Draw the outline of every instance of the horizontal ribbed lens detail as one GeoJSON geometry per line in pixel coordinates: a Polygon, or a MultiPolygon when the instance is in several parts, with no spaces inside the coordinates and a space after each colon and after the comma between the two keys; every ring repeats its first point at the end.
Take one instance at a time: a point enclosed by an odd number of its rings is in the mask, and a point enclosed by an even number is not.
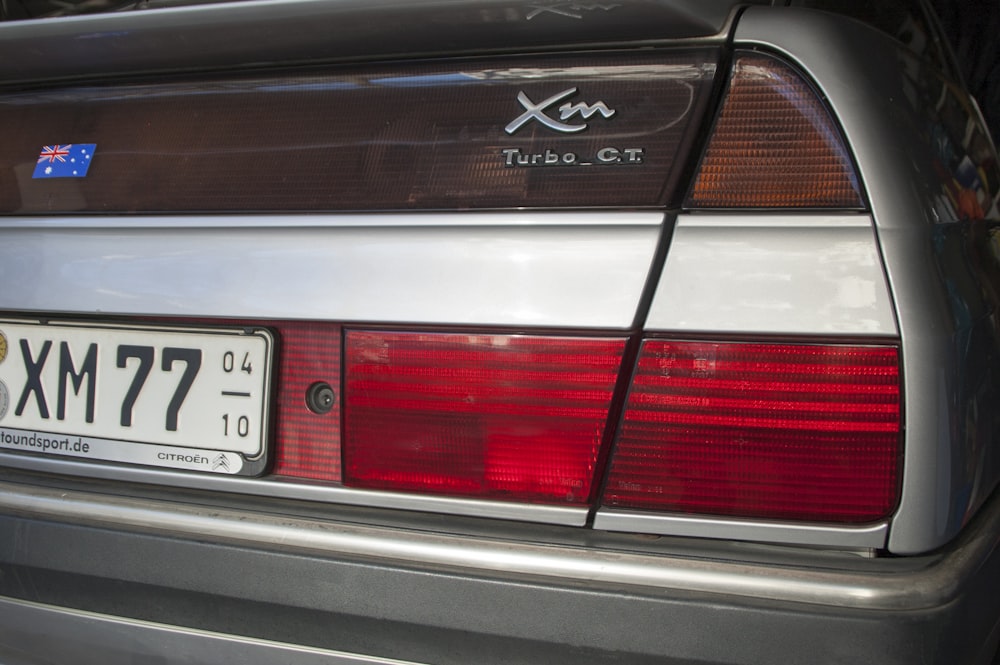
{"type": "Polygon", "coordinates": [[[277,326],[280,337],[280,364],[278,372],[276,446],[274,473],[284,476],[334,482],[339,481],[341,473],[339,397],[335,395],[336,407],[325,413],[319,414],[309,410],[306,399],[310,386],[318,382],[327,382],[339,388],[341,355],[341,327],[336,324],[314,322],[281,322],[277,326]]]}
{"type": "Polygon", "coordinates": [[[810,86],[791,68],[772,58],[759,55],[741,55],[736,59],[728,93],[686,206],[690,208],[858,208],[863,207],[856,175],[838,129],[810,86]]]}
{"type": "Polygon", "coordinates": [[[389,490],[427,492],[445,495],[545,503],[583,504],[587,502],[624,347],[624,340],[512,335],[478,335],[351,331],[346,335],[345,366],[344,481],[347,486],[389,490]]]}
{"type": "Polygon", "coordinates": [[[647,340],[643,346],[604,496],[606,506],[687,514],[846,523],[870,522],[888,516],[896,502],[901,426],[898,355],[893,347],[751,344],[647,340]]]}

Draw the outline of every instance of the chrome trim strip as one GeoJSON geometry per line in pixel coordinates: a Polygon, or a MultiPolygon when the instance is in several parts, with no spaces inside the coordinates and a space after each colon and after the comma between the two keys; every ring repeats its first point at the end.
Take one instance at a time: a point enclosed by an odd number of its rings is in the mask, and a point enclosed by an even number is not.
{"type": "Polygon", "coordinates": [[[305,319],[441,325],[485,325],[625,329],[632,325],[658,242],[664,215],[656,213],[469,214],[263,217],[201,217],[184,221],[171,217],[137,217],[110,219],[22,219],[0,225],[0,240],[7,258],[0,265],[0,310],[95,314],[224,317],[247,319],[305,319]]]}
{"type": "Polygon", "coordinates": [[[858,213],[843,214],[761,213],[736,212],[730,213],[715,213],[692,211],[678,216],[678,224],[690,228],[783,228],[787,229],[806,228],[872,228],[872,220],[870,215],[858,213]]]}
{"type": "Polygon", "coordinates": [[[950,553],[917,570],[894,570],[890,559],[885,566],[861,570],[783,566],[546,545],[329,522],[151,500],[45,488],[0,481],[0,512],[23,517],[160,534],[176,537],[308,553],[363,558],[409,567],[431,566],[476,573],[532,576],[568,582],[603,583],[661,590],[684,591],[867,610],[913,610],[937,607],[957,598],[964,582],[998,553],[1000,513],[995,502],[986,517],[971,525],[950,553]]]}
{"type": "Polygon", "coordinates": [[[30,645],[32,662],[171,662],[180,654],[184,654],[184,661],[207,665],[270,665],[277,663],[297,665],[413,665],[410,661],[404,661],[351,654],[266,640],[118,617],[7,598],[0,598],[0,634],[5,647],[30,645]],[[44,634],[51,639],[38,640],[40,626],[44,626],[44,634]]]}
{"type": "Polygon", "coordinates": [[[824,547],[880,549],[884,547],[888,531],[888,524],[884,523],[855,528],[729,519],[714,519],[652,514],[622,510],[601,509],[597,512],[593,527],[599,530],[679,536],[711,538],[793,544],[824,547]]]}
{"type": "Polygon", "coordinates": [[[589,508],[514,503],[480,500],[471,500],[355,489],[298,482],[292,480],[243,478],[167,471],[149,468],[119,466],[5,453],[0,453],[0,465],[11,468],[122,482],[135,482],[191,489],[252,495],[262,497],[300,500],[356,506],[415,511],[576,527],[585,526],[589,508]]]}
{"type": "Polygon", "coordinates": [[[94,216],[0,216],[0,228],[117,229],[126,230],[145,229],[246,229],[357,228],[392,227],[408,228],[495,227],[536,226],[540,227],[609,226],[659,226],[665,217],[660,212],[551,212],[521,211],[516,213],[508,212],[429,213],[425,212],[404,213],[284,214],[236,215],[231,214],[209,215],[94,216]]]}
{"type": "Polygon", "coordinates": [[[805,214],[700,213],[678,215],[670,249],[646,323],[648,329],[664,331],[772,334],[856,335],[894,337],[899,336],[870,215],[805,214]]]}

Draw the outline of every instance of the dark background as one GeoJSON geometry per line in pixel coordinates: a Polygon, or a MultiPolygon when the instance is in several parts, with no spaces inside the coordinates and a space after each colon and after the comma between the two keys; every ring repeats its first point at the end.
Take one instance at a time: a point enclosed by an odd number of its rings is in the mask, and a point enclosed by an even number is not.
{"type": "Polygon", "coordinates": [[[933,5],[939,16],[943,27],[950,40],[967,85],[977,100],[996,143],[1000,143],[1000,72],[1000,0],[933,0],[933,5]]]}

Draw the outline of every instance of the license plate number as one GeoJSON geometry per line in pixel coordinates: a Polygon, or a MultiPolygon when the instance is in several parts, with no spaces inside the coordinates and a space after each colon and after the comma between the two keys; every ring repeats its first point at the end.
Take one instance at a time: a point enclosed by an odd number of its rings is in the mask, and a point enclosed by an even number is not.
{"type": "Polygon", "coordinates": [[[0,448],[30,452],[232,474],[248,472],[247,460],[261,460],[266,453],[268,401],[273,342],[267,330],[180,329],[148,326],[112,326],[0,321],[0,448]]]}

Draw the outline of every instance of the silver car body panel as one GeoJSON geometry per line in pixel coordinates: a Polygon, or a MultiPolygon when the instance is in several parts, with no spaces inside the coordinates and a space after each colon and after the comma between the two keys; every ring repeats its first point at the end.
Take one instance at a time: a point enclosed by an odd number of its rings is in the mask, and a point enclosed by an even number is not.
{"type": "MultiPolygon", "coordinates": [[[[22,312],[297,318],[406,323],[628,329],[636,318],[664,222],[660,213],[555,215],[522,212],[480,216],[452,216],[235,218],[31,219],[7,219],[2,231],[4,247],[15,260],[3,263],[0,308],[22,312]],[[169,269],[179,276],[169,283],[156,277],[169,269]],[[300,286],[291,293],[269,277],[300,286]]],[[[781,52],[811,75],[841,121],[872,202],[872,216],[895,307],[895,317],[887,309],[890,300],[878,282],[866,221],[853,221],[829,232],[865,245],[827,289],[851,289],[864,282],[863,293],[875,295],[859,318],[853,300],[839,312],[844,334],[894,335],[897,318],[904,356],[907,435],[902,501],[890,527],[889,549],[900,554],[928,551],[950,540],[994,486],[999,472],[982,461],[991,447],[952,441],[968,436],[961,414],[971,406],[954,398],[959,388],[944,380],[953,358],[953,312],[940,275],[915,258],[929,255],[934,205],[907,184],[928,170],[912,163],[920,156],[883,148],[885,144],[907,145],[907,136],[880,101],[902,65],[897,43],[854,22],[803,10],[751,7],[735,31],[735,45],[781,52]]],[[[138,44],[137,38],[205,18],[223,16],[224,6],[163,11],[156,20],[138,14],[80,18],[58,23],[0,27],[0,50],[22,48],[21,34],[55,40],[90,25],[101,40],[112,39],[111,27],[135,25],[135,34],[112,36],[116,45],[138,44]]],[[[696,238],[715,235],[704,219],[682,216],[649,321],[656,329],[695,331],[721,322],[679,311],[696,300],[674,288],[690,278],[696,238]]],[[[799,292],[790,295],[802,315],[768,327],[761,307],[736,307],[724,331],[832,334],[799,292]]],[[[801,244],[782,254],[781,242],[760,241],[771,232],[741,226],[730,218],[730,232],[777,249],[769,264],[792,266],[801,254],[801,244]]],[[[228,15],[258,23],[274,3],[247,4],[228,15]]],[[[171,50],[160,44],[144,68],[167,66],[171,50]]],[[[128,70],[120,56],[99,62],[106,75],[128,70]]],[[[197,49],[214,67],[233,63],[197,49]]],[[[312,17],[316,2],[292,5],[312,17]]],[[[988,392],[972,407],[986,407],[988,392]]],[[[28,74],[44,80],[41,69],[28,74]]],[[[278,48],[275,57],[290,58],[278,48]]]]}
{"type": "Polygon", "coordinates": [[[643,333],[858,340],[899,345],[903,356],[905,447],[901,502],[891,520],[861,527],[831,527],[453,500],[264,480],[217,478],[9,453],[0,454],[0,657],[14,662],[171,660],[312,663],[472,662],[544,662],[729,663],[796,662],[991,663],[1000,633],[1000,498],[988,499],[1000,475],[995,428],[974,425],[1000,402],[992,377],[1000,375],[995,354],[977,355],[961,341],[988,332],[998,304],[955,277],[969,267],[940,249],[965,227],[936,205],[934,171],[907,132],[898,73],[913,64],[901,44],[852,20],[786,7],[737,9],[723,1],[636,2],[663,12],[629,36],[605,20],[620,3],[581,3],[583,17],[526,16],[531,3],[489,0],[459,17],[452,2],[269,0],[0,25],[0,77],[9,83],[317,63],[410,54],[414,57],[693,43],[722,45],[733,28],[734,46],[778,53],[811,76],[843,127],[870,201],[870,213],[535,212],[253,216],[9,217],[0,222],[0,310],[22,316],[169,316],[304,319],[427,327],[458,325],[521,331],[603,330],[629,337],[633,358],[643,333]],[[748,303],[746,284],[726,271],[737,263],[781,297],[782,316],[768,316],[778,301],[748,303]],[[828,272],[789,282],[808,250],[835,253],[828,272]],[[429,30],[399,29],[411,9],[431,18],[429,30]],[[832,310],[806,299],[808,289],[830,296],[832,310]],[[728,313],[715,317],[703,307],[706,298],[728,313]],[[718,252],[706,257],[704,243],[718,243],[718,252]]]}
{"type": "MultiPolygon", "coordinates": [[[[477,215],[309,216],[230,218],[14,218],[5,220],[0,237],[13,260],[3,262],[0,308],[24,312],[297,318],[410,323],[627,329],[636,317],[664,221],[659,213],[521,213],[477,215]],[[158,278],[166,270],[175,274],[170,281],[158,278]]],[[[913,258],[928,255],[933,208],[899,174],[915,170],[910,155],[881,148],[892,135],[901,146],[907,141],[878,102],[899,64],[896,44],[879,34],[867,35],[865,43],[885,44],[879,67],[872,67],[857,43],[856,23],[801,10],[750,8],[736,31],[737,46],[764,46],[782,52],[812,75],[841,121],[871,197],[877,241],[885,262],[904,353],[907,436],[902,500],[890,530],[889,550],[899,553],[925,552],[949,540],[995,484],[996,470],[980,471],[987,448],[953,444],[949,431],[961,421],[947,377],[953,332],[940,324],[953,319],[940,276],[913,258]],[[870,72],[868,78],[857,79],[854,70],[870,72]]],[[[808,285],[824,291],[874,294],[860,317],[853,301],[834,317],[847,325],[838,333],[892,335],[895,327],[872,255],[873,242],[864,215],[833,230],[796,232],[794,244],[781,248],[789,233],[753,230],[754,221],[730,217],[725,232],[711,229],[711,217],[682,215],[648,323],[656,329],[692,331],[722,324],[722,331],[831,334],[830,326],[799,289],[789,293],[797,314],[769,324],[764,307],[730,306],[728,321],[695,316],[701,300],[676,287],[706,281],[735,292],[719,269],[692,276],[698,239],[744,235],[755,249],[766,243],[771,256],[758,262],[791,267],[801,260],[802,242],[814,246],[831,233],[861,248],[832,282],[808,285]]],[[[729,260],[739,248],[730,243],[729,260]]]]}
{"type": "Polygon", "coordinates": [[[933,195],[942,189],[928,156],[908,136],[905,128],[920,120],[902,115],[907,92],[901,86],[901,70],[912,65],[912,58],[889,38],[856,22],[803,10],[750,8],[741,18],[735,33],[735,45],[771,49],[799,64],[812,77],[840,121],[867,189],[878,239],[893,296],[902,343],[906,432],[901,502],[891,524],[888,547],[893,553],[906,554],[931,550],[950,540],[995,487],[1000,469],[990,461],[998,444],[988,427],[971,427],[965,415],[995,410],[995,387],[960,385],[968,367],[981,366],[984,359],[966,357],[955,345],[965,325],[960,310],[974,316],[973,326],[989,325],[979,313],[992,311],[997,306],[972,290],[957,292],[948,286],[966,266],[948,261],[934,247],[958,220],[943,218],[933,195]]]}
{"type": "Polygon", "coordinates": [[[283,63],[474,54],[579,49],[611,41],[677,44],[686,40],[723,42],[739,6],[750,3],[771,4],[771,0],[634,0],[628,3],[593,3],[535,2],[528,0],[478,0],[474,9],[451,0],[282,0],[212,3],[181,7],[157,7],[157,1],[137,5],[154,10],[125,11],[45,20],[16,21],[0,25],[0,80],[7,84],[162,71],[256,68],[283,63]],[[239,39],[218,39],[221,32],[240,35],[239,39]],[[401,30],[400,25],[419,24],[421,29],[401,30]]]}
{"type": "Polygon", "coordinates": [[[685,332],[897,336],[892,306],[869,216],[819,215],[804,216],[701,213],[678,216],[665,265],[646,322],[647,330],[685,332]]]}
{"type": "Polygon", "coordinates": [[[0,309],[44,312],[294,319],[481,325],[617,328],[632,326],[664,222],[662,213],[544,213],[144,218],[14,218],[0,222],[0,240],[9,259],[0,264],[0,278],[7,286],[0,295],[0,309]]]}

